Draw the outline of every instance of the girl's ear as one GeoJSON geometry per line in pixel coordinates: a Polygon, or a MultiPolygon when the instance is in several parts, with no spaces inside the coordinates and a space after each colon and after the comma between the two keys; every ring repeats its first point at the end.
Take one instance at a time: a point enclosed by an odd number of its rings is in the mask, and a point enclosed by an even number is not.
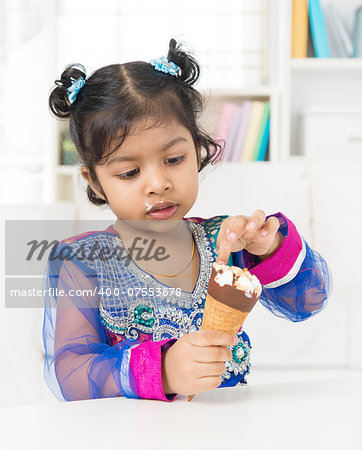
{"type": "Polygon", "coordinates": [[[201,144],[199,144],[197,149],[198,163],[198,170],[200,170],[201,166],[201,144]]]}
{"type": "Polygon", "coordinates": [[[89,169],[85,166],[81,166],[80,168],[80,172],[82,176],[88,183],[91,188],[97,196],[104,200],[106,200],[103,194],[96,188],[91,176],[89,169]]]}

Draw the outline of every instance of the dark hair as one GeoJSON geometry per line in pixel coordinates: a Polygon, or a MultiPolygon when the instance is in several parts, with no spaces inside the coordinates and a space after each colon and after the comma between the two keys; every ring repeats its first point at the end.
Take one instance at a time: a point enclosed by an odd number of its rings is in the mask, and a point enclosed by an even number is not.
{"type": "MultiPolygon", "coordinates": [[[[141,61],[109,65],[96,70],[86,81],[73,104],[69,102],[67,89],[71,86],[72,82],[80,77],[86,78],[85,68],[78,63],[67,66],[51,92],[49,99],[50,109],[55,116],[64,119],[69,118],[69,131],[83,164],[89,169],[92,180],[98,189],[104,194],[95,172],[95,165],[105,163],[110,155],[119,148],[126,136],[139,121],[150,116],[156,120],[151,127],[163,124],[171,119],[175,119],[190,131],[195,145],[195,152],[199,146],[207,154],[201,159],[200,172],[207,164],[219,161],[223,148],[201,128],[198,121],[204,109],[204,97],[192,86],[198,81],[200,73],[199,65],[193,57],[182,50],[175,40],[171,38],[167,58],[181,68],[180,73],[176,76],[157,71],[151,64],[141,61]],[[116,148],[109,148],[115,137],[121,138],[116,148]]],[[[88,184],[87,194],[90,201],[98,206],[108,202],[97,196],[88,184]]]]}

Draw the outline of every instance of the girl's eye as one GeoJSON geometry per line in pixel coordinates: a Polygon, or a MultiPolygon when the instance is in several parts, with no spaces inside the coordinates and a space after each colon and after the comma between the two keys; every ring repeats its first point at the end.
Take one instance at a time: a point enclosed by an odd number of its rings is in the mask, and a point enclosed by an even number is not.
{"type": "Polygon", "coordinates": [[[183,160],[184,160],[185,156],[186,155],[182,155],[182,156],[171,158],[170,158],[167,160],[165,161],[167,161],[172,165],[173,165],[177,164],[183,160]]]}
{"type": "Polygon", "coordinates": [[[125,180],[133,178],[139,171],[139,169],[134,169],[134,170],[127,172],[123,174],[118,175],[119,178],[125,180]]]}
{"type": "MultiPolygon", "coordinates": [[[[126,173],[117,175],[119,179],[126,180],[133,178],[138,174],[139,170],[140,169],[134,169],[134,170],[127,172],[126,173]]],[[[185,159],[185,155],[180,156],[167,159],[166,162],[167,162],[172,165],[175,165],[179,163],[185,159]]]]}

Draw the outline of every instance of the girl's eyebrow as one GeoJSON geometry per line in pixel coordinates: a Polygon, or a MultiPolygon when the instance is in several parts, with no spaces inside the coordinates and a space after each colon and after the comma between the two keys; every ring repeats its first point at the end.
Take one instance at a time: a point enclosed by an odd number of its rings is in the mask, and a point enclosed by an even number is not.
{"type": "MultiPolygon", "coordinates": [[[[134,156],[130,156],[124,155],[126,156],[117,156],[108,161],[106,164],[108,166],[115,162],[126,161],[134,161],[136,158],[134,156]]],[[[179,142],[187,141],[187,139],[183,137],[180,136],[175,138],[163,146],[160,150],[161,152],[166,151],[166,150],[179,142]]]]}

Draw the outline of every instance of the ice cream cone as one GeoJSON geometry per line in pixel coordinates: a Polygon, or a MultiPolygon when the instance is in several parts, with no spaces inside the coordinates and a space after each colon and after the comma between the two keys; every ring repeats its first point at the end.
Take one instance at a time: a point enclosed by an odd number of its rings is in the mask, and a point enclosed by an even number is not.
{"type": "Polygon", "coordinates": [[[233,335],[237,333],[245,320],[249,312],[239,311],[220,302],[207,293],[203,317],[203,320],[201,328],[204,329],[219,331],[223,331],[233,335]]]}
{"type": "MultiPolygon", "coordinates": [[[[214,263],[208,287],[207,297],[206,298],[201,329],[206,329],[218,331],[224,331],[234,336],[239,331],[248,315],[255,305],[260,297],[261,289],[260,282],[255,290],[242,290],[242,286],[236,287],[229,284],[220,285],[220,280],[217,279],[218,271],[227,266],[220,266],[214,263]]],[[[227,271],[231,269],[234,274],[234,279],[237,274],[241,275],[241,269],[233,267],[227,267],[227,271]]],[[[189,395],[188,399],[189,403],[193,399],[194,395],[189,395]]],[[[249,278],[252,276],[248,273],[249,278]]]]}

